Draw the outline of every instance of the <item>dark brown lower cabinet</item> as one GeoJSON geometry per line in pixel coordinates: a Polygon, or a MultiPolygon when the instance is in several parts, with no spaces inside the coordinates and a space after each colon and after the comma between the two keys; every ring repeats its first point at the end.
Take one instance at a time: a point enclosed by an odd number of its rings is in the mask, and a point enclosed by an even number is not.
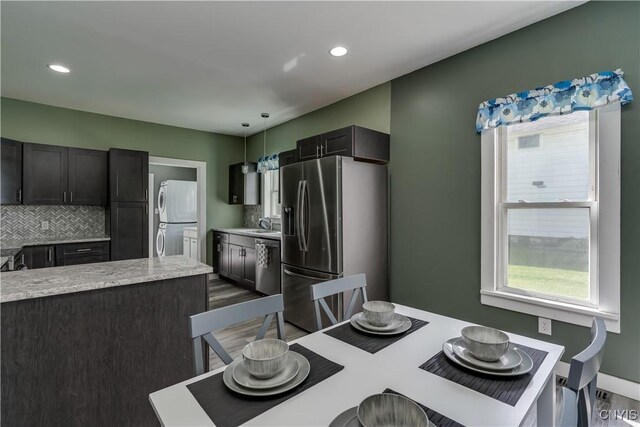
{"type": "Polygon", "coordinates": [[[74,265],[101,262],[105,262],[110,260],[109,251],[109,241],[98,241],[96,242],[76,243],[56,245],[55,253],[56,255],[56,266],[74,265]]]}
{"type": "Polygon", "coordinates": [[[222,276],[233,281],[238,284],[252,290],[256,289],[256,263],[255,238],[239,235],[229,234],[231,235],[216,233],[214,236],[214,241],[228,240],[230,243],[217,243],[218,255],[218,273],[222,276]]]}
{"type": "Polygon", "coordinates": [[[39,268],[52,267],[56,265],[55,248],[52,244],[48,246],[38,246],[24,247],[23,251],[25,264],[28,269],[35,269],[39,268]]]}
{"type": "Polygon", "coordinates": [[[188,331],[188,316],[206,311],[207,289],[207,275],[181,278],[3,303],[1,307],[1,329],[0,368],[1,406],[0,421],[3,426],[155,426],[159,424],[148,399],[149,394],[194,376],[192,343],[188,331]]]}
{"type": "Polygon", "coordinates": [[[149,257],[149,251],[148,228],[149,215],[147,202],[112,202],[107,209],[106,222],[107,233],[111,236],[111,246],[110,248],[111,260],[122,260],[149,257]]]}
{"type": "Polygon", "coordinates": [[[243,247],[238,245],[232,244],[228,245],[229,249],[229,261],[228,278],[238,281],[242,281],[244,273],[243,247]]]}

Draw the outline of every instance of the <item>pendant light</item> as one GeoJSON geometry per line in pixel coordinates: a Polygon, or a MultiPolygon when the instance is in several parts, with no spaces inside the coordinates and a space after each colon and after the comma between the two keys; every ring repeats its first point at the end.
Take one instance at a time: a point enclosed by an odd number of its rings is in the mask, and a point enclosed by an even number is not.
{"type": "Polygon", "coordinates": [[[266,119],[269,118],[269,113],[262,113],[261,116],[263,119],[263,159],[260,165],[260,172],[262,173],[266,173],[269,169],[266,154],[266,129],[267,131],[266,124],[266,119]]]}
{"type": "Polygon", "coordinates": [[[244,163],[241,169],[243,174],[247,174],[249,170],[249,168],[247,162],[247,129],[250,125],[249,123],[245,122],[241,124],[244,128],[244,163]]]}

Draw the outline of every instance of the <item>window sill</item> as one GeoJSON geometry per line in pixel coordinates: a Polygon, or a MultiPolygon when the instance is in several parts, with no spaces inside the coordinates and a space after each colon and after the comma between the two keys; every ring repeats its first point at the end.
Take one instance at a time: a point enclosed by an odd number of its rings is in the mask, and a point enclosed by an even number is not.
{"type": "Polygon", "coordinates": [[[596,309],[567,303],[548,300],[501,291],[485,290],[481,290],[481,302],[482,304],[542,317],[578,325],[591,327],[593,317],[600,317],[604,319],[607,326],[608,332],[616,333],[620,333],[620,314],[604,312],[596,309]]]}

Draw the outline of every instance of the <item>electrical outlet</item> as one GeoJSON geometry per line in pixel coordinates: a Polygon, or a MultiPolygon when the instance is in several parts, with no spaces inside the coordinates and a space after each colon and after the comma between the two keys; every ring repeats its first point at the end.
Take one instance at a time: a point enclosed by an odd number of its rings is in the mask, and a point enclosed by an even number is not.
{"type": "Polygon", "coordinates": [[[550,319],[539,317],[538,320],[538,332],[542,334],[548,335],[552,335],[552,324],[551,319],[550,319]]]}
{"type": "Polygon", "coordinates": [[[44,230],[49,230],[49,221],[41,221],[41,229],[44,230]]]}

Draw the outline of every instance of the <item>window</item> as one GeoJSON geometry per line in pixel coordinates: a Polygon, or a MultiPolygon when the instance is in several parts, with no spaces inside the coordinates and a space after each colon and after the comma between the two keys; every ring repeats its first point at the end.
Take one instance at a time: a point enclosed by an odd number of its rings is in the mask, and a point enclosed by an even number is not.
{"type": "Polygon", "coordinates": [[[565,115],[547,117],[531,122],[519,123],[484,131],[482,137],[482,303],[579,324],[590,325],[592,315],[597,315],[607,319],[611,331],[619,331],[619,159],[620,147],[619,104],[590,111],[578,111],[565,115]]]}
{"type": "Polygon", "coordinates": [[[269,170],[262,174],[262,213],[263,217],[267,217],[273,219],[280,219],[280,213],[281,205],[279,202],[279,170],[269,170]]]}

